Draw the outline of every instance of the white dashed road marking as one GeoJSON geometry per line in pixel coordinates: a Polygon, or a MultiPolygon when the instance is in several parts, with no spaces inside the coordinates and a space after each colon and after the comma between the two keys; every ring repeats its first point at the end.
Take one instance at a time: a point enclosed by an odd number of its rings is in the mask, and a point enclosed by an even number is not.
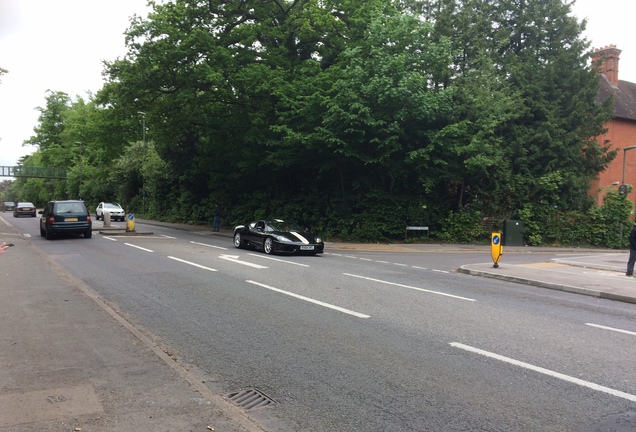
{"type": "Polygon", "coordinates": [[[127,243],[124,244],[131,247],[132,247],[148,252],[154,252],[153,250],[147,249],[133,244],[127,243]]]}
{"type": "Polygon", "coordinates": [[[343,273],[344,275],[376,282],[400,287],[429,293],[434,294],[445,296],[457,299],[469,301],[477,301],[474,299],[468,298],[454,295],[425,289],[396,283],[372,278],[353,274],[343,273]]]}
{"type": "Polygon", "coordinates": [[[300,266],[305,267],[310,267],[309,265],[281,259],[275,258],[273,257],[256,254],[249,253],[248,255],[253,256],[264,259],[268,259],[274,261],[300,266]]]}
{"type": "Polygon", "coordinates": [[[214,272],[218,270],[211,268],[204,266],[188,261],[177,258],[176,257],[168,256],[168,258],[173,260],[187,264],[195,267],[214,272]]]}
{"type": "Polygon", "coordinates": [[[614,328],[596,324],[590,323],[586,323],[586,325],[593,327],[622,333],[634,336],[636,336],[636,332],[634,332],[626,330],[614,328]]]}
{"type": "Polygon", "coordinates": [[[246,282],[283,294],[328,308],[361,318],[368,318],[371,316],[357,312],[327,303],[317,300],[286,291],[275,288],[264,284],[249,280],[246,281],[246,282]]]}
{"type": "Polygon", "coordinates": [[[544,374],[556,378],[585,387],[631,401],[636,403],[636,395],[631,394],[599,385],[547,369],[513,359],[466,345],[459,343],[453,342],[449,344],[454,347],[478,354],[501,361],[520,367],[544,374]]]}

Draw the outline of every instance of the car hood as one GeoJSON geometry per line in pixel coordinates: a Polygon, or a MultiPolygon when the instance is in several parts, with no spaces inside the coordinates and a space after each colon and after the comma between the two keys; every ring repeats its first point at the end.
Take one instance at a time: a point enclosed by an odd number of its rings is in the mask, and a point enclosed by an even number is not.
{"type": "Polygon", "coordinates": [[[313,234],[308,232],[303,232],[293,231],[291,232],[275,232],[276,235],[283,237],[290,241],[295,242],[300,242],[304,244],[316,243],[316,238],[313,234]]]}

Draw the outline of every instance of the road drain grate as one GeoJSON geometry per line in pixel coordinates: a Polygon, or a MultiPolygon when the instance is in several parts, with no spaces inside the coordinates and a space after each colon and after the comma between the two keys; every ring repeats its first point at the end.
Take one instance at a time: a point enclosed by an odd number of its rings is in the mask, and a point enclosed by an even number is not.
{"type": "Polygon", "coordinates": [[[231,393],[227,395],[231,402],[247,410],[254,408],[264,407],[269,405],[275,403],[275,401],[269,397],[265,395],[257,389],[253,388],[249,389],[231,393]]]}

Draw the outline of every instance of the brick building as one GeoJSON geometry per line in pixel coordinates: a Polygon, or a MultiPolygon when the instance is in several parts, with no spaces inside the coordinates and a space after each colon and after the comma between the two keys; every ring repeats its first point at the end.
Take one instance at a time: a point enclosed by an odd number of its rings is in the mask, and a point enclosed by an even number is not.
{"type": "MultiPolygon", "coordinates": [[[[597,137],[597,142],[601,145],[610,144],[612,149],[619,149],[618,154],[605,171],[600,173],[590,190],[590,194],[596,197],[599,205],[601,205],[605,194],[610,190],[617,190],[622,183],[636,186],[636,83],[619,80],[619,63],[621,50],[617,49],[615,45],[610,45],[595,50],[593,57],[594,62],[601,61],[599,71],[601,75],[601,82],[598,97],[601,102],[611,95],[614,95],[614,117],[606,124],[607,132],[603,135],[597,137]],[[634,145],[633,149],[623,150],[634,145]]],[[[636,197],[636,192],[632,191],[627,197],[634,203],[636,197]]]]}

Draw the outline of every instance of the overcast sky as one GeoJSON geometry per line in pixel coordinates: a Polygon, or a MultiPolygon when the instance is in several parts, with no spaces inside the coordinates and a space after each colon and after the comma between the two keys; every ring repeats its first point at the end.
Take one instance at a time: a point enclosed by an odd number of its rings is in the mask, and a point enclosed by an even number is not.
{"type": "MultiPolygon", "coordinates": [[[[96,93],[102,86],[102,60],[112,60],[125,54],[124,33],[129,24],[129,17],[136,14],[146,17],[148,10],[145,0],[0,0],[0,67],[10,72],[1,78],[0,89],[0,166],[15,166],[20,157],[36,150],[33,146],[22,147],[22,142],[32,137],[39,113],[36,108],[45,106],[45,94],[47,90],[64,92],[74,99],[78,96],[86,97],[87,92],[96,93]]],[[[636,41],[631,30],[634,18],[625,9],[629,2],[622,0],[576,0],[575,14],[579,19],[588,18],[588,28],[585,35],[596,48],[614,43],[622,51],[618,79],[636,82],[636,41]]]]}

